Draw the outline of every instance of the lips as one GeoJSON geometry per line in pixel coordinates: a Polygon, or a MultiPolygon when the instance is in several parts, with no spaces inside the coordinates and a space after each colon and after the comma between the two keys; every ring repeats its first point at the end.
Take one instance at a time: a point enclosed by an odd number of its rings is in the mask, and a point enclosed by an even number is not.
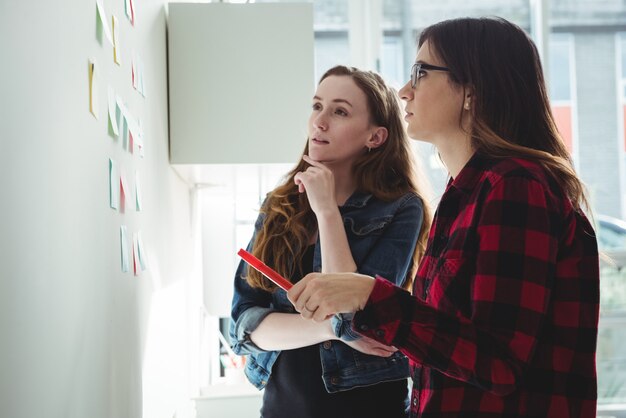
{"type": "Polygon", "coordinates": [[[311,141],[316,144],[329,144],[329,141],[319,138],[312,138],[311,141]]]}

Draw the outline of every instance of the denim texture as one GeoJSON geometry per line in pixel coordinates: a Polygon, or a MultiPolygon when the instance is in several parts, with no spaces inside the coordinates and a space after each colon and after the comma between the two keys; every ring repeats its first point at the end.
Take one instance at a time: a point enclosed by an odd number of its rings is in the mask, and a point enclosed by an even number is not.
{"type": "MultiPolygon", "coordinates": [[[[407,194],[392,202],[382,201],[369,194],[355,193],[339,208],[343,221],[351,251],[359,273],[373,276],[379,275],[399,286],[403,285],[412,266],[412,260],[420,229],[423,209],[421,199],[413,194],[407,194]]],[[[283,290],[279,289],[272,293],[251,287],[244,278],[247,273],[247,264],[241,260],[234,279],[234,295],[232,303],[230,335],[233,350],[240,355],[247,355],[245,373],[252,384],[261,390],[267,383],[274,363],[281,351],[264,351],[252,342],[250,335],[271,312],[297,313],[283,290]]],[[[408,359],[398,351],[388,358],[363,354],[337,340],[318,343],[323,371],[323,379],[328,393],[409,377],[408,359]]],[[[359,339],[360,335],[351,328],[352,314],[334,316],[331,321],[335,335],[345,341],[359,339]]],[[[320,272],[322,263],[319,238],[314,249],[313,271],[320,272]]],[[[260,215],[255,225],[255,233],[248,246],[248,252],[252,247],[256,233],[262,226],[264,216],[260,215]]]]}

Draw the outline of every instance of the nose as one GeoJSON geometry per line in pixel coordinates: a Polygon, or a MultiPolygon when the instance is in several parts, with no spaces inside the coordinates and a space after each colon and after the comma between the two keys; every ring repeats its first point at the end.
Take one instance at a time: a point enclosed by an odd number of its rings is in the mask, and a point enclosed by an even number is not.
{"type": "Polygon", "coordinates": [[[409,80],[399,91],[398,93],[401,99],[407,101],[409,101],[413,99],[413,89],[411,86],[411,81],[409,80]]]}
{"type": "Polygon", "coordinates": [[[321,131],[326,131],[328,128],[328,124],[325,112],[322,111],[313,117],[313,126],[321,131]]]}

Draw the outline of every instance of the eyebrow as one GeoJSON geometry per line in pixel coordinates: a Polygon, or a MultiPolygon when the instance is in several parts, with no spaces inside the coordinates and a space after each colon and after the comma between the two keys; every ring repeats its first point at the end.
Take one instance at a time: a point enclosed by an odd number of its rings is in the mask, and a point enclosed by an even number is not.
{"type": "MultiPolygon", "coordinates": [[[[331,102],[338,103],[345,103],[351,107],[353,107],[353,105],[348,101],[344,99],[335,99],[331,102]]],[[[322,100],[319,96],[314,96],[313,99],[322,100]]]]}

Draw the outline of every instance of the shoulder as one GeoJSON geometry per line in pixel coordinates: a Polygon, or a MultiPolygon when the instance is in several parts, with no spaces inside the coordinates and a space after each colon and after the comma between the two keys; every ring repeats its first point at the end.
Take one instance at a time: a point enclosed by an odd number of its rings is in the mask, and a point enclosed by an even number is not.
{"type": "Polygon", "coordinates": [[[479,194],[483,196],[488,200],[504,200],[512,202],[525,202],[532,207],[542,207],[552,212],[564,214],[571,211],[572,207],[563,189],[554,179],[543,165],[535,161],[522,158],[511,158],[507,159],[495,160],[485,169],[485,177],[479,194]]]}
{"type": "Polygon", "coordinates": [[[423,203],[421,198],[414,192],[408,192],[392,200],[384,200],[373,196],[368,200],[367,205],[363,208],[369,211],[379,212],[382,214],[393,215],[399,212],[409,211],[410,212],[420,213],[423,209],[423,203]]]}
{"type": "Polygon", "coordinates": [[[535,181],[548,187],[549,182],[549,176],[545,168],[537,162],[528,159],[518,158],[509,158],[505,159],[495,159],[486,163],[485,168],[485,178],[493,185],[503,181],[513,181],[520,180],[535,181]]]}

